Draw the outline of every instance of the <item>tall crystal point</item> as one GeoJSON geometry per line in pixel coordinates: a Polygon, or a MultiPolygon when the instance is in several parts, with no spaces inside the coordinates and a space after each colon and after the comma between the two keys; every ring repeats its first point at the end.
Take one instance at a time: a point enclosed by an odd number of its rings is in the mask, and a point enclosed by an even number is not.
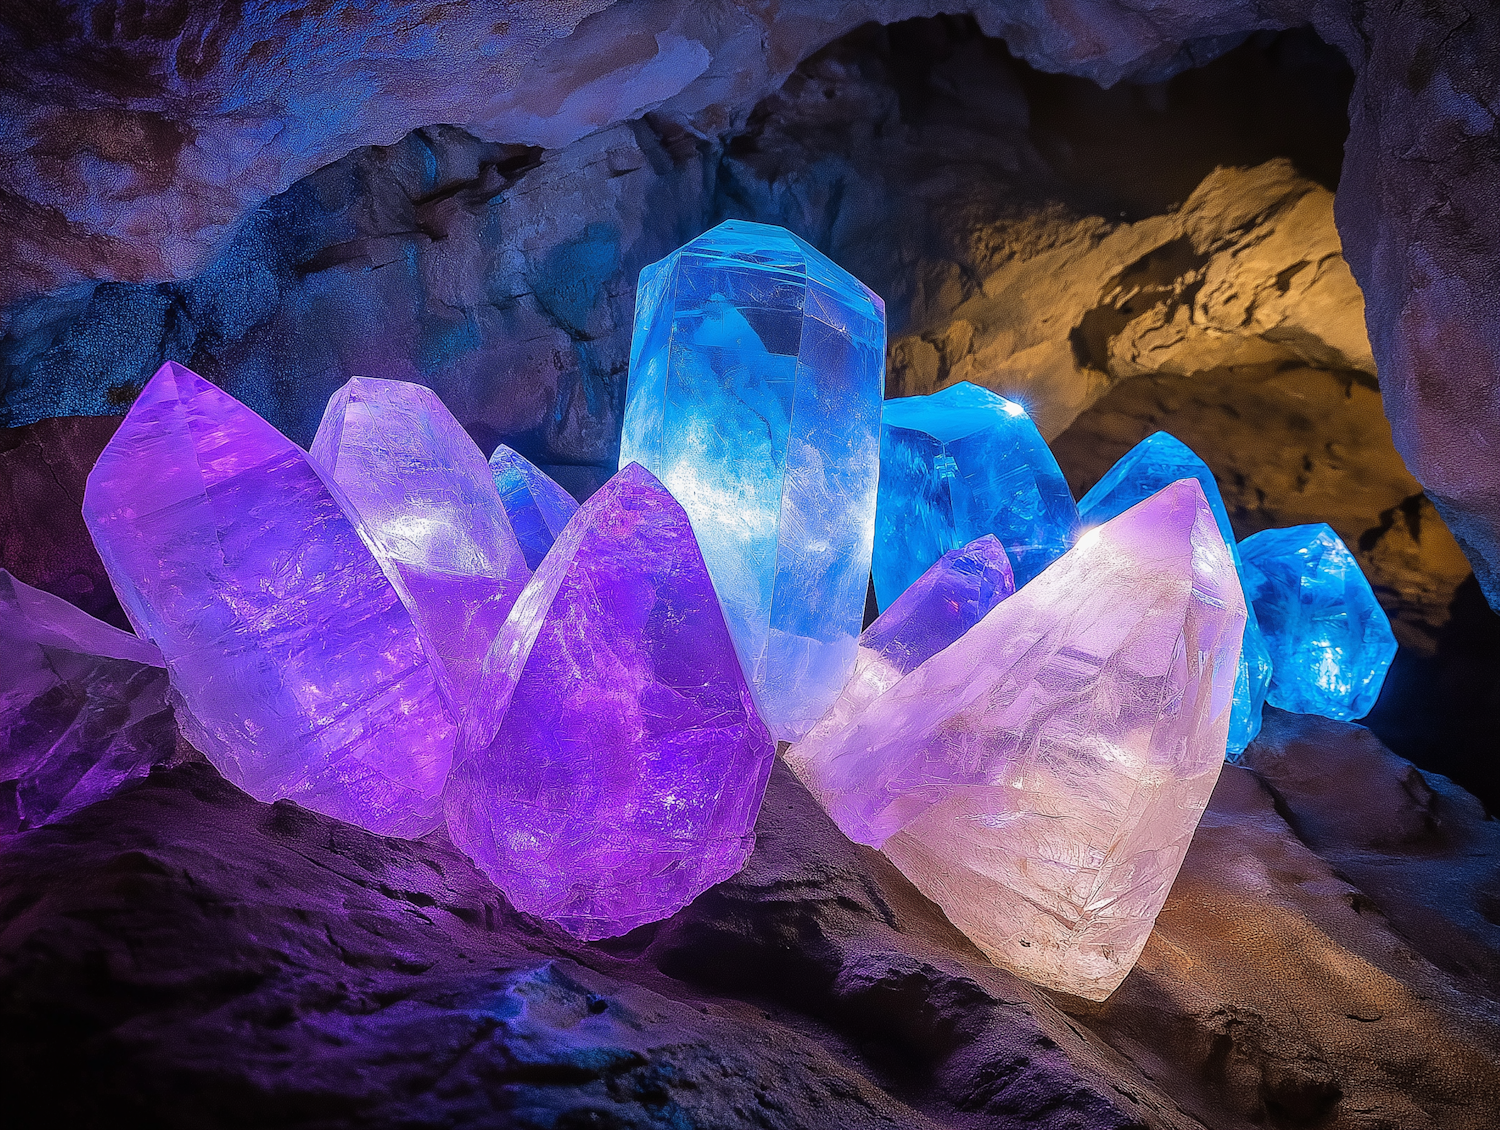
{"type": "Polygon", "coordinates": [[[1247,585],[1275,665],[1267,700],[1279,708],[1346,721],[1364,717],[1374,706],[1398,647],[1388,620],[1353,555],[1329,525],[1317,524],[1262,531],[1241,542],[1247,585]]]}
{"type": "Polygon", "coordinates": [[[187,369],[169,362],[147,384],[88,477],[83,514],[118,595],[139,635],[157,645],[165,657],[184,733],[229,779],[262,801],[284,798],[383,834],[420,835],[440,820],[440,792],[452,755],[457,728],[426,647],[405,606],[336,496],[307,455],[249,409],[187,369]]]}
{"type": "MultiPolygon", "coordinates": [[[[1166,432],[1156,432],[1128,451],[1078,503],[1080,519],[1086,526],[1097,525],[1120,514],[1174,481],[1188,477],[1198,480],[1243,582],[1244,570],[1230,521],[1212,470],[1188,446],[1166,432]]],[[[1272,661],[1247,593],[1247,619],[1227,748],[1229,757],[1236,760],[1261,729],[1262,709],[1272,677],[1272,661]]]]}
{"type": "Polygon", "coordinates": [[[578,504],[569,493],[528,460],[503,443],[491,455],[489,465],[512,528],[530,569],[536,569],[568,521],[578,509],[578,504]]]}
{"type": "Polygon", "coordinates": [[[1245,612],[1232,560],[1198,483],[1183,479],[1082,537],[1072,550],[947,647],[920,665],[843,727],[794,749],[793,766],[848,836],[881,850],[993,960],[1042,985],[1101,1000],[1122,981],[1146,942],[1222,766],[1245,612]]]}
{"type": "Polygon", "coordinates": [[[1026,584],[1071,545],[1079,521],[1071,493],[1045,441],[1021,406],[971,383],[961,382],[933,394],[887,401],[883,410],[879,491],[873,574],[877,603],[884,610],[943,554],[989,532],[1004,545],[1018,586],[1026,584]]]}
{"type": "Polygon", "coordinates": [[[562,534],[517,603],[487,664],[474,733],[454,767],[445,801],[450,834],[520,909],[555,921],[578,938],[615,936],[669,915],[741,868],[754,844],[753,829],[774,758],[774,744],[756,710],[686,514],[661,484],[640,465],[629,465],[592,496],[562,534]]]}
{"type": "Polygon", "coordinates": [[[640,273],[620,466],[636,461],[654,473],[686,509],[724,608],[729,629],[771,730],[788,740],[804,733],[833,701],[852,669],[869,573],[879,459],[878,427],[884,375],[884,307],[881,299],[809,245],[779,227],[729,220],[640,273]]]}
{"type": "Polygon", "coordinates": [[[530,573],[483,454],[432,390],[409,382],[355,377],[331,396],[309,453],[336,485],[357,515],[388,575],[398,588],[423,636],[430,643],[457,713],[467,705],[479,677],[479,667],[530,573]]]}

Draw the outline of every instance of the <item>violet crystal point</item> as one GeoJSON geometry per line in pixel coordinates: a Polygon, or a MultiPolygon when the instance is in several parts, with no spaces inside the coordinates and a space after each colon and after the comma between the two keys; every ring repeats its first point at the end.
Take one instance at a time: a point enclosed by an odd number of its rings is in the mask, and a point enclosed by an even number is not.
{"type": "Polygon", "coordinates": [[[632,463],[594,494],[562,534],[517,603],[485,667],[474,732],[494,735],[458,757],[444,798],[450,834],[520,909],[555,921],[579,939],[607,938],[667,916],[741,868],[754,844],[753,828],[774,758],[774,742],[758,716],[686,513],[650,472],[632,463]]]}
{"type": "Polygon", "coordinates": [[[882,851],[993,960],[1040,984],[1096,1000],[1106,997],[1126,975],[1146,942],[1222,766],[1245,612],[1234,564],[1198,483],[1180,480],[1081,538],[1072,550],[840,728],[794,748],[793,767],[848,836],[882,851]]]}
{"type": "Polygon", "coordinates": [[[688,512],[738,651],[770,729],[787,740],[805,733],[834,700],[852,670],[868,584],[879,459],[879,418],[884,378],[885,323],[882,299],[805,242],[779,227],[729,220],[640,272],[620,466],[636,461],[657,475],[688,512]]]}
{"type": "Polygon", "coordinates": [[[83,513],[117,593],[138,633],[161,649],[166,661],[184,734],[227,778],[264,802],[284,798],[382,834],[420,835],[440,821],[440,795],[456,736],[455,721],[413,620],[351,519],[307,455],[244,405],[180,365],[168,362],[147,384],[89,475],[83,513]]]}
{"type": "Polygon", "coordinates": [[[1282,709],[1348,721],[1364,717],[1374,706],[1398,647],[1388,620],[1353,555],[1329,525],[1315,524],[1261,531],[1239,543],[1246,568],[1247,588],[1258,615],[1275,665],[1267,701],[1282,709]]]}
{"type": "Polygon", "coordinates": [[[149,642],[97,619],[60,597],[25,584],[0,567],[0,613],[5,619],[4,636],[13,641],[24,641],[45,647],[105,658],[122,659],[149,666],[164,667],[165,661],[159,649],[149,642]]]}
{"type": "MultiPolygon", "coordinates": [[[[1141,441],[1121,458],[1078,503],[1080,519],[1086,525],[1096,525],[1115,517],[1172,482],[1185,478],[1195,478],[1202,488],[1243,582],[1244,570],[1229,517],[1212,470],[1188,446],[1166,432],[1157,432],[1141,441]]],[[[1247,594],[1247,619],[1227,748],[1229,759],[1236,760],[1261,729],[1262,709],[1272,677],[1272,660],[1247,594]]]]}
{"type": "Polygon", "coordinates": [[[310,450],[311,457],[338,486],[359,519],[389,577],[395,583],[424,638],[430,642],[456,713],[465,708],[478,680],[480,665],[530,573],[483,454],[432,390],[410,382],[355,377],[332,395],[310,450]]]}
{"type": "Polygon", "coordinates": [[[1005,547],[1018,586],[1026,584],[1071,545],[1079,522],[1073,499],[1056,461],[1023,407],[971,382],[960,382],[934,394],[887,400],[883,413],[873,578],[877,602],[884,610],[944,554],[987,533],[994,534],[1005,547]]]}
{"type": "Polygon", "coordinates": [[[569,493],[528,460],[504,444],[499,444],[489,459],[489,466],[511,525],[529,568],[536,569],[568,521],[580,507],[569,493]]]}

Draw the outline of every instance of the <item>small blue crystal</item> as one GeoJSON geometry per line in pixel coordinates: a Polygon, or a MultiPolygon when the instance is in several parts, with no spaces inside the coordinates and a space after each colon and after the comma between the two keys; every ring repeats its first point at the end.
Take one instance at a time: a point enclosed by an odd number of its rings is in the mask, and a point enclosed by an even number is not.
{"type": "MultiPolygon", "coordinates": [[[[1166,432],[1156,432],[1128,451],[1078,503],[1080,521],[1087,526],[1101,525],[1175,481],[1185,478],[1197,478],[1244,584],[1244,569],[1227,512],[1212,471],[1188,446],[1166,432]]],[[[1272,677],[1272,659],[1251,606],[1250,593],[1246,590],[1247,620],[1231,717],[1227,753],[1231,760],[1236,760],[1261,729],[1263,707],[1272,677]]]]}
{"type": "Polygon", "coordinates": [[[878,605],[884,610],[944,554],[989,533],[998,537],[1011,563],[1017,586],[1023,585],[1070,548],[1079,522],[1071,494],[1052,454],[1023,407],[985,389],[963,381],[932,395],[894,399],[884,405],[873,578],[878,605]]]}
{"type": "Polygon", "coordinates": [[[523,456],[501,443],[489,458],[489,465],[501,498],[528,567],[534,572],[579,505],[563,488],[523,456]]]}
{"type": "Polygon", "coordinates": [[[1398,647],[1388,620],[1353,555],[1329,525],[1317,524],[1262,531],[1240,542],[1243,576],[1274,663],[1268,701],[1279,708],[1346,721],[1362,718],[1373,708],[1398,647]]]}
{"type": "Polygon", "coordinates": [[[811,246],[779,227],[729,220],[640,272],[620,466],[636,461],[656,475],[687,512],[763,717],[777,738],[800,738],[833,702],[853,668],[869,575],[879,460],[879,419],[883,395],[885,326],[883,301],[811,246]]]}

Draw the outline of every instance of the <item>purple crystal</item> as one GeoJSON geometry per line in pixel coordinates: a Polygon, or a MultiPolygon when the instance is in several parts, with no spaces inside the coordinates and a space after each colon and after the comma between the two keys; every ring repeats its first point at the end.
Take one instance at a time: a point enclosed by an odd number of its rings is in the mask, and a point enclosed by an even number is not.
{"type": "Polygon", "coordinates": [[[440,790],[451,760],[456,728],[421,634],[352,520],[307,455],[242,404],[183,367],[169,362],[147,384],[89,475],[83,514],[117,593],[137,632],[160,648],[167,663],[183,732],[229,779],[262,801],[290,797],[305,806],[383,834],[420,835],[440,821],[440,790]]]}
{"type": "Polygon", "coordinates": [[[466,706],[478,681],[480,664],[530,574],[483,453],[431,389],[409,382],[357,377],[350,380],[331,397],[310,450],[311,457],[342,490],[344,501],[356,514],[388,576],[395,583],[424,638],[430,642],[457,713],[466,706]]]}
{"type": "Polygon", "coordinates": [[[127,660],[148,666],[165,667],[165,661],[159,649],[147,641],[96,619],[62,598],[20,582],[0,567],[0,615],[4,616],[6,638],[86,655],[127,660]]]}
{"type": "Polygon", "coordinates": [[[553,920],[580,939],[606,938],[667,916],[741,868],[754,844],[753,828],[774,758],[774,741],[759,717],[685,511],[646,469],[631,463],[594,494],[564,531],[520,598],[494,648],[477,701],[471,750],[458,757],[444,796],[450,834],[520,909],[553,920]]]}
{"type": "Polygon", "coordinates": [[[489,465],[502,501],[529,568],[536,569],[564,527],[580,507],[571,495],[527,459],[504,444],[500,444],[490,457],[489,465]]]}

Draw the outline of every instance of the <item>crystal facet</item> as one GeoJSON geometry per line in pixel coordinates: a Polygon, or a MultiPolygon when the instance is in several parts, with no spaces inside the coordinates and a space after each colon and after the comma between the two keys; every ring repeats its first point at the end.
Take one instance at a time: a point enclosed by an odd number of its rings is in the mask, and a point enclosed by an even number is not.
{"type": "Polygon", "coordinates": [[[489,465],[511,525],[529,568],[536,569],[568,521],[578,509],[578,504],[569,493],[528,460],[503,443],[490,456],[489,465]]]}
{"type": "Polygon", "coordinates": [[[456,713],[466,706],[479,677],[479,666],[531,572],[511,527],[492,474],[480,450],[432,390],[410,382],[355,377],[331,396],[310,450],[311,457],[342,490],[343,500],[356,514],[386,572],[402,596],[425,640],[430,642],[456,713]]]}
{"type": "MultiPolygon", "coordinates": [[[[1080,519],[1085,526],[1097,525],[1116,516],[1171,483],[1187,477],[1198,480],[1243,581],[1243,566],[1225,505],[1211,469],[1189,447],[1166,432],[1156,432],[1129,450],[1078,503],[1080,519]]],[[[1247,620],[1227,747],[1230,760],[1236,760],[1260,730],[1263,706],[1271,680],[1272,661],[1247,593],[1247,620]]]]}
{"type": "Polygon", "coordinates": [[[1244,617],[1243,595],[1227,548],[1197,482],[1184,479],[1081,537],[1073,549],[949,646],[909,673],[842,728],[796,747],[789,761],[847,835],[881,850],[993,960],[1042,985],[1101,1000],[1121,982],[1146,942],[1222,766],[1244,617]]]}
{"type": "Polygon", "coordinates": [[[147,384],[88,477],[84,516],[118,595],[138,634],[159,647],[166,661],[184,733],[226,777],[262,801],[284,798],[382,834],[420,835],[440,821],[440,794],[456,738],[455,720],[417,627],[348,513],[307,455],[246,407],[188,370],[169,362],[147,384]]]}
{"type": "Polygon", "coordinates": [[[774,744],[756,709],[686,514],[661,484],[640,465],[629,465],[592,496],[562,534],[517,603],[488,661],[474,721],[475,742],[466,741],[446,789],[449,833],[521,910],[554,920],[578,938],[610,937],[669,915],[741,868],[754,844],[753,828],[774,757],[774,744]]]}
{"type": "Polygon", "coordinates": [[[1253,602],[1275,665],[1267,701],[1282,709],[1347,721],[1364,717],[1375,704],[1398,647],[1391,627],[1358,563],[1336,533],[1326,523],[1263,531],[1245,539],[1239,546],[1246,569],[1247,590],[1253,602]]]}
{"type": "Polygon", "coordinates": [[[884,405],[873,574],[877,603],[884,610],[943,554],[987,533],[994,534],[1005,547],[1018,586],[1027,583],[1071,545],[1079,522],[1074,502],[1056,461],[1023,407],[971,383],[961,382],[933,394],[890,400],[884,405]]]}
{"type": "Polygon", "coordinates": [[[730,220],[641,271],[620,463],[640,462],[664,483],[687,511],[724,608],[725,618],[768,725],[779,738],[802,735],[833,701],[852,669],[869,574],[879,459],[878,430],[884,371],[884,309],[882,300],[806,243],[778,227],[730,220]]]}

